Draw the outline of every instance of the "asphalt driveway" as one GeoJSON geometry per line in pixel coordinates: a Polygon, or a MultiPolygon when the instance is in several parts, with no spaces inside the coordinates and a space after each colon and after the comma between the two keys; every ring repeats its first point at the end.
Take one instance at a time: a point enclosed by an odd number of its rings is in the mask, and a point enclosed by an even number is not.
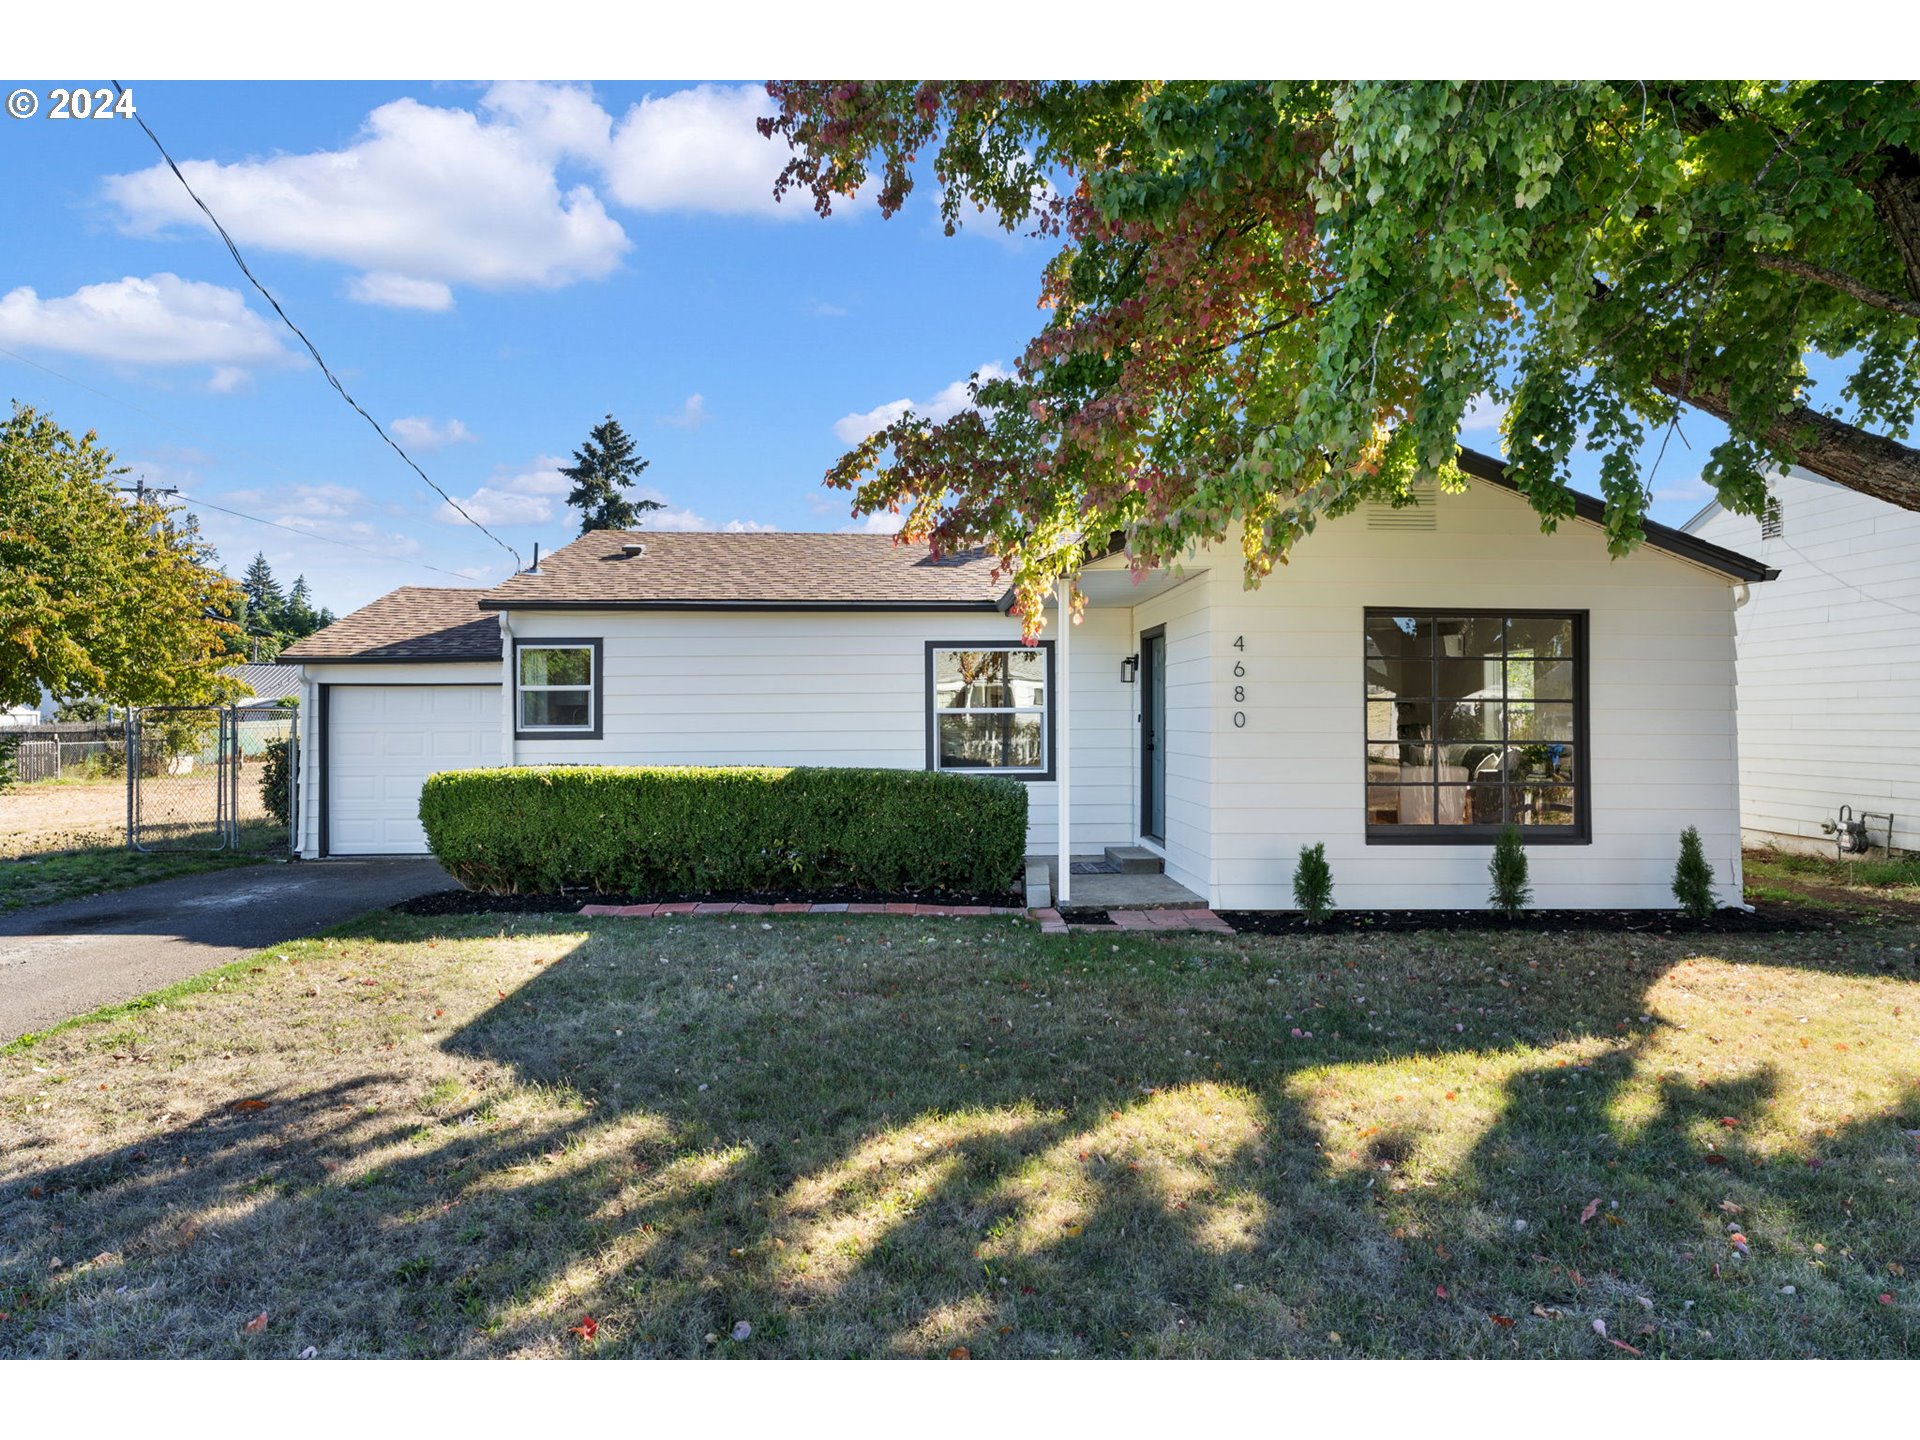
{"type": "Polygon", "coordinates": [[[274,944],[318,932],[371,910],[454,884],[433,859],[385,858],[260,865],[200,874],[0,916],[0,1044],[103,1005],[128,1000],[274,944]]]}

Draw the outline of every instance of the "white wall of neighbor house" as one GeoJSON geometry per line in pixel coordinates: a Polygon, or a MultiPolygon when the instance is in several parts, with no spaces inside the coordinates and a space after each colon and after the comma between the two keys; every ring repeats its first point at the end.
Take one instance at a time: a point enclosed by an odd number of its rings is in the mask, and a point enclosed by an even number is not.
{"type": "Polygon", "coordinates": [[[1682,828],[1698,826],[1726,904],[1741,896],[1734,691],[1733,586],[1724,576],[1645,548],[1613,561],[1597,528],[1570,520],[1549,537],[1521,497],[1477,481],[1464,494],[1437,496],[1432,531],[1371,528],[1367,509],[1320,525],[1256,591],[1244,590],[1237,560],[1210,573],[1206,627],[1211,769],[1193,812],[1211,832],[1210,900],[1222,908],[1291,908],[1291,873],[1302,845],[1325,842],[1341,908],[1483,908],[1487,900],[1489,845],[1367,843],[1363,615],[1369,607],[1478,611],[1528,609],[1588,612],[1591,843],[1530,846],[1535,903],[1542,908],[1671,908],[1670,879],[1682,828]],[[1234,662],[1247,668],[1245,703],[1232,699],[1234,662]]]}
{"type": "MultiPolygon", "coordinates": [[[[645,611],[514,611],[511,628],[516,640],[599,638],[603,647],[603,737],[513,740],[512,763],[876,766],[921,769],[927,765],[926,642],[1019,643],[1019,620],[988,612],[762,612],[649,610],[645,611]]],[[[1133,839],[1131,699],[1120,675],[1120,659],[1131,652],[1127,610],[1088,611],[1069,648],[1073,687],[1072,838],[1075,851],[1093,851],[1133,839]]],[[[1029,781],[1029,851],[1052,854],[1057,845],[1057,792],[1053,782],[1029,781]]]]}
{"type": "Polygon", "coordinates": [[[1916,714],[1920,712],[1920,516],[1797,470],[1772,482],[1779,515],[1777,533],[1763,535],[1760,519],[1715,509],[1690,527],[1701,537],[1760,558],[1781,570],[1778,580],[1759,586],[1737,614],[1743,822],[1754,841],[1832,850],[1820,827],[1842,806],[1894,814],[1894,845],[1920,851],[1920,768],[1914,765],[1916,714]]]}

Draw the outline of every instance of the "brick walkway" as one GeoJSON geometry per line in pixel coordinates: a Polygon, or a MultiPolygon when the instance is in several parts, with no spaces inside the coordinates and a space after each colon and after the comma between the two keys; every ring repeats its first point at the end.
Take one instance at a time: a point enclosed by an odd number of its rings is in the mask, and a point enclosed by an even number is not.
{"type": "Polygon", "coordinates": [[[1067,925],[1057,909],[1023,910],[1018,908],[969,905],[946,906],[909,903],[761,904],[722,902],[667,902],[626,906],[584,905],[578,914],[588,917],[606,916],[640,918],[680,916],[851,914],[935,918],[1027,916],[1038,921],[1044,934],[1065,934],[1071,931],[1135,932],[1154,933],[1184,931],[1232,934],[1233,929],[1208,908],[1177,908],[1109,911],[1110,923],[1067,925]]]}

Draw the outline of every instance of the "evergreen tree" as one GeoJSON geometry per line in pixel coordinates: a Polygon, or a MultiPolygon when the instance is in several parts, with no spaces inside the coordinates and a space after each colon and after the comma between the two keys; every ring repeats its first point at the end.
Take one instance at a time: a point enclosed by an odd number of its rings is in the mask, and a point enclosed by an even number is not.
{"type": "Polygon", "coordinates": [[[266,636],[278,633],[285,598],[263,552],[258,551],[242,577],[241,588],[246,598],[246,628],[249,634],[266,636]]]}
{"type": "Polygon", "coordinates": [[[602,529],[638,529],[641,515],[662,508],[658,501],[629,499],[625,493],[650,463],[638,456],[634,443],[610,413],[601,424],[594,426],[587,440],[574,453],[574,463],[559,472],[575,483],[566,503],[582,511],[581,533],[602,529]]]}

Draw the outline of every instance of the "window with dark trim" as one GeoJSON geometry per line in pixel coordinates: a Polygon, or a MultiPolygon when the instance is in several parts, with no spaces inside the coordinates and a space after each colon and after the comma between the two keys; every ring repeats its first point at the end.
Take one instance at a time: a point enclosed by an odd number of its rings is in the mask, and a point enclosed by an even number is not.
{"type": "Polygon", "coordinates": [[[1366,832],[1369,843],[1490,841],[1507,822],[1518,825],[1530,842],[1582,842],[1589,839],[1586,768],[1587,721],[1585,615],[1577,612],[1369,610],[1365,617],[1366,832]]]}
{"type": "Polygon", "coordinates": [[[1053,648],[1047,641],[1034,646],[928,642],[927,649],[928,732],[927,761],[928,769],[985,772],[1027,779],[1046,779],[1052,776],[1053,733],[1051,703],[1053,684],[1053,648]]]}
{"type": "Polygon", "coordinates": [[[597,639],[540,639],[515,640],[514,693],[515,737],[521,739],[601,738],[602,730],[602,684],[601,641],[597,639]]]}

